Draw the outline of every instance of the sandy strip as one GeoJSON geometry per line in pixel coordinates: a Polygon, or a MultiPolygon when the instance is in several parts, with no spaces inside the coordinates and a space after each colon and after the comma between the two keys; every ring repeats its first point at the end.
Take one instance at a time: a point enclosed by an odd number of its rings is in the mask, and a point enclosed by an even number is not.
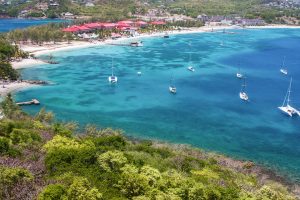
{"type": "MultiPolygon", "coordinates": [[[[70,50],[78,48],[84,48],[96,46],[103,45],[107,43],[118,42],[122,41],[135,40],[140,38],[155,37],[163,36],[165,32],[158,32],[156,33],[149,33],[141,34],[137,36],[133,37],[123,37],[116,40],[113,40],[109,39],[103,42],[97,41],[93,42],[81,41],[73,41],[69,43],[67,42],[62,42],[54,44],[46,44],[42,46],[36,45],[22,45],[21,48],[23,50],[33,54],[37,56],[45,54],[50,54],[54,52],[68,50],[70,50]]],[[[202,26],[204,27],[194,28],[185,28],[181,30],[168,31],[168,34],[172,35],[173,34],[187,34],[191,33],[212,32],[212,28],[215,31],[226,29],[242,29],[241,27],[237,26],[202,26]]],[[[300,28],[300,26],[275,25],[268,25],[266,26],[255,26],[245,27],[248,29],[263,29],[284,28],[300,28]]],[[[24,65],[28,67],[27,62],[24,62],[24,65]]],[[[22,60],[19,65],[20,67],[22,64],[22,60]]]]}
{"type": "Polygon", "coordinates": [[[15,61],[11,62],[13,68],[15,69],[19,69],[28,67],[32,67],[36,65],[44,64],[46,63],[38,59],[23,59],[20,61],[15,61]]]}
{"type": "Polygon", "coordinates": [[[3,83],[5,84],[1,83],[0,86],[0,96],[3,97],[7,95],[8,93],[13,92],[26,88],[35,86],[35,85],[24,82],[12,82],[8,83],[3,83]]]}

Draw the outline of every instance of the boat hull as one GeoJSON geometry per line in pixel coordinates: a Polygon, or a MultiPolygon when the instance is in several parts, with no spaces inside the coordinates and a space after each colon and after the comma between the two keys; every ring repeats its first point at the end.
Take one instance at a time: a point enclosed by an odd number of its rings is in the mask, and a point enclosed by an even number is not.
{"type": "Polygon", "coordinates": [[[118,79],[116,76],[109,76],[108,79],[109,82],[112,83],[117,83],[118,79]]]}
{"type": "Polygon", "coordinates": [[[169,89],[170,93],[175,94],[177,93],[177,91],[175,87],[171,87],[170,85],[169,89]]]}
{"type": "Polygon", "coordinates": [[[239,96],[241,97],[239,98],[245,101],[249,101],[249,99],[248,95],[244,92],[240,92],[239,96]]]}

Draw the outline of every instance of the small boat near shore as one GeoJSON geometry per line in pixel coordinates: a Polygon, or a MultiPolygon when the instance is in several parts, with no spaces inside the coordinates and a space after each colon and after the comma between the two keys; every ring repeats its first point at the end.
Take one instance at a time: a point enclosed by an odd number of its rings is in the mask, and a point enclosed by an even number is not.
{"type": "Polygon", "coordinates": [[[282,111],[285,114],[291,117],[295,115],[296,115],[300,116],[300,111],[290,105],[290,97],[291,91],[292,79],[291,77],[290,82],[287,93],[284,99],[282,106],[278,107],[278,109],[282,111]]]}
{"type": "Polygon", "coordinates": [[[167,33],[165,33],[163,37],[164,38],[169,38],[169,34],[167,33]]]}
{"type": "Polygon", "coordinates": [[[135,47],[142,47],[143,46],[143,42],[141,41],[135,41],[137,42],[132,42],[131,41],[130,46],[135,47]]]}

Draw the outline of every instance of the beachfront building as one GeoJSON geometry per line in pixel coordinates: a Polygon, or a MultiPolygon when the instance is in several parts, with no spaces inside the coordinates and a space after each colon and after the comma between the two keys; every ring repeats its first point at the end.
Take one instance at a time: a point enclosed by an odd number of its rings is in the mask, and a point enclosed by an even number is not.
{"type": "Polygon", "coordinates": [[[61,13],[61,16],[66,19],[73,19],[77,17],[73,16],[75,15],[69,12],[65,12],[67,13],[61,13]]]}

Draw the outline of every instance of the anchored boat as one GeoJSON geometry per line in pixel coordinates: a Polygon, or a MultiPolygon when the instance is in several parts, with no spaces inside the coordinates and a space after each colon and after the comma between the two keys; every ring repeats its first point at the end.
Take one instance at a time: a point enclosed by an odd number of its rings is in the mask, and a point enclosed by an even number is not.
{"type": "Polygon", "coordinates": [[[291,91],[292,79],[291,77],[289,87],[286,95],[283,102],[282,106],[278,107],[278,109],[279,109],[285,114],[291,117],[295,115],[296,115],[300,116],[300,111],[290,105],[290,97],[291,91]]]}
{"type": "Polygon", "coordinates": [[[245,90],[246,88],[246,79],[244,76],[243,80],[244,78],[244,81],[242,85],[241,90],[239,94],[240,98],[241,99],[245,101],[249,101],[249,98],[245,90]]]}

